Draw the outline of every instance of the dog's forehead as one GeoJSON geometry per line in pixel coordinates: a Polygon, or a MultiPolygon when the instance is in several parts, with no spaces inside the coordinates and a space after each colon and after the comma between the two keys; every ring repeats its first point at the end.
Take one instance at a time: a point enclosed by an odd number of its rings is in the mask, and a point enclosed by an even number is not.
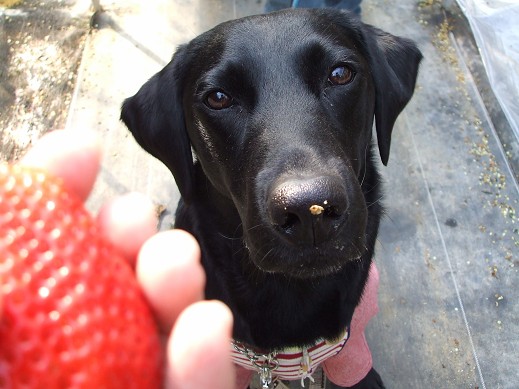
{"type": "Polygon", "coordinates": [[[248,17],[224,23],[205,34],[203,46],[208,58],[222,57],[231,58],[247,58],[255,60],[277,61],[273,53],[284,53],[284,57],[296,57],[304,52],[305,47],[321,48],[331,50],[339,48],[349,48],[356,51],[361,44],[359,22],[348,14],[332,13],[327,10],[290,10],[248,17]]]}
{"type": "Polygon", "coordinates": [[[251,51],[257,53],[268,52],[286,52],[299,51],[301,47],[309,45],[334,46],[354,46],[352,37],[330,19],[318,14],[319,18],[311,13],[278,13],[278,14],[262,16],[243,20],[242,23],[237,23],[230,29],[230,33],[226,43],[226,48],[230,50],[251,51]]]}

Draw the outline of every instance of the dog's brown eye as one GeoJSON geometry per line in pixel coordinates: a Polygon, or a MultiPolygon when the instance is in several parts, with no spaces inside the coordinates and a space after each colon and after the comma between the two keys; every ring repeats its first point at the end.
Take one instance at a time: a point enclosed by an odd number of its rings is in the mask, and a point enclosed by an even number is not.
{"type": "Polygon", "coordinates": [[[328,79],[331,84],[336,85],[343,85],[347,84],[352,81],[353,77],[354,77],[354,73],[351,69],[346,66],[339,66],[335,68],[331,71],[331,72],[328,79]]]}
{"type": "Polygon", "coordinates": [[[206,102],[209,107],[213,109],[218,110],[224,109],[229,107],[233,104],[233,100],[230,96],[225,93],[221,91],[214,91],[209,94],[206,98],[206,102]]]}

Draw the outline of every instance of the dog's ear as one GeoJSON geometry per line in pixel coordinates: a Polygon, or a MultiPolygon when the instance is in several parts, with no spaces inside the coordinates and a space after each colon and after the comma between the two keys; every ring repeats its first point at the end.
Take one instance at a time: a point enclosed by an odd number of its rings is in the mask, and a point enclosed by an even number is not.
{"type": "Polygon", "coordinates": [[[169,64],[142,86],[136,95],[125,100],[122,107],[121,118],[141,147],[164,163],[173,174],[180,192],[185,202],[189,203],[192,196],[194,175],[193,161],[190,142],[186,130],[182,98],[183,92],[183,84],[188,66],[184,47],[180,47],[169,64]]]}
{"type": "Polygon", "coordinates": [[[363,31],[372,70],[372,76],[374,80],[376,96],[375,105],[375,120],[379,150],[382,162],[387,165],[390,152],[391,135],[395,121],[410,99],[414,91],[419,64],[423,56],[413,41],[395,36],[368,25],[364,25],[363,31]]]}

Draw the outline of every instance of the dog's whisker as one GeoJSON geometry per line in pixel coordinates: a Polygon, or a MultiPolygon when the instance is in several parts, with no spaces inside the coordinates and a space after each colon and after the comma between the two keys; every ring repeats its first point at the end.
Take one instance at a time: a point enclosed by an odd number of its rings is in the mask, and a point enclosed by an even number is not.
{"type": "Polygon", "coordinates": [[[383,196],[380,196],[379,198],[372,202],[367,204],[367,208],[369,208],[376,204],[381,202],[383,198],[383,196]]]}
{"type": "Polygon", "coordinates": [[[242,252],[247,252],[248,249],[247,248],[245,245],[240,245],[236,250],[232,252],[232,256],[234,257],[241,253],[242,252]]]}
{"type": "Polygon", "coordinates": [[[370,193],[375,190],[378,190],[380,186],[380,183],[376,183],[376,184],[370,187],[369,190],[366,191],[365,194],[366,195],[370,193]]]}
{"type": "Polygon", "coordinates": [[[274,250],[274,246],[272,244],[275,240],[275,238],[271,238],[269,241],[265,242],[262,246],[258,248],[257,248],[253,253],[249,247],[250,255],[252,257],[259,257],[260,255],[263,251],[264,247],[271,247],[266,254],[262,255],[262,257],[260,261],[258,261],[258,264],[261,264],[270,253],[270,252],[274,250]]]}
{"type": "Polygon", "coordinates": [[[367,174],[368,159],[369,151],[371,145],[368,143],[365,148],[364,159],[364,170],[362,179],[360,181],[360,186],[362,187],[367,174]]]}
{"type": "Polygon", "coordinates": [[[241,240],[241,238],[237,237],[233,237],[227,236],[222,233],[218,232],[218,235],[223,238],[227,240],[235,241],[236,240],[241,240]]]}
{"type": "Polygon", "coordinates": [[[274,249],[275,248],[272,248],[267,251],[267,252],[262,258],[259,262],[260,263],[262,263],[274,249]]]}
{"type": "Polygon", "coordinates": [[[262,226],[262,224],[260,223],[256,225],[249,228],[248,228],[247,232],[249,232],[253,230],[262,226]]]}

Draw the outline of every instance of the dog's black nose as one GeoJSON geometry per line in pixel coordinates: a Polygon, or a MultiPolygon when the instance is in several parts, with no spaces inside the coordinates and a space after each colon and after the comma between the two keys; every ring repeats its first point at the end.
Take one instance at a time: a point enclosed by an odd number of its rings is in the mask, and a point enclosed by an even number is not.
{"type": "Polygon", "coordinates": [[[348,199],[346,189],[340,179],[330,176],[313,178],[291,179],[281,182],[271,191],[267,201],[268,215],[273,226],[286,238],[295,243],[302,244],[312,244],[316,246],[334,236],[341,225],[347,219],[348,199]]]}

